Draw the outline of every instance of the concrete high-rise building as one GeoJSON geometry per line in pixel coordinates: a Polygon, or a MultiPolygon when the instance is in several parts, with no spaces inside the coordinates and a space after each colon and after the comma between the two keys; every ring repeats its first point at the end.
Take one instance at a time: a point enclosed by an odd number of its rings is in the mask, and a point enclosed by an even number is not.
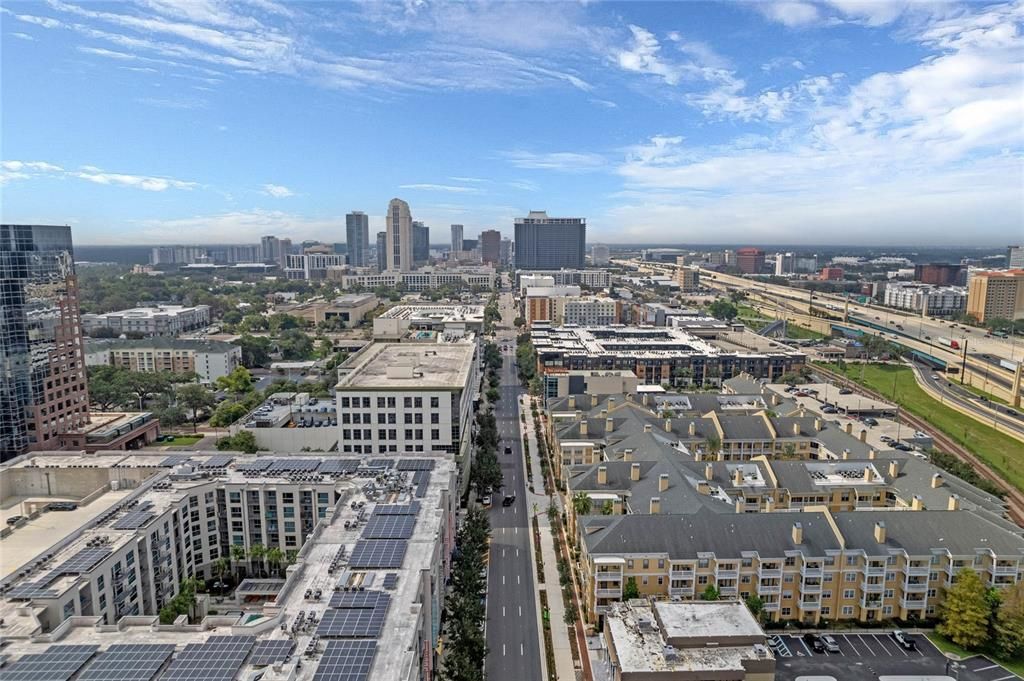
{"type": "Polygon", "coordinates": [[[513,256],[513,243],[511,239],[507,238],[502,238],[500,246],[500,260],[502,265],[506,266],[511,264],[513,256]]]}
{"type": "Polygon", "coordinates": [[[388,261],[387,256],[387,231],[377,232],[376,241],[376,249],[377,267],[380,272],[384,272],[387,268],[388,261]]]}
{"type": "Polygon", "coordinates": [[[959,264],[934,263],[930,264],[915,264],[914,280],[926,284],[938,286],[953,286],[962,285],[966,277],[966,267],[959,264]]]}
{"type": "Polygon", "coordinates": [[[1024,318],[1024,269],[1017,270],[980,272],[972,274],[968,287],[967,314],[974,316],[981,323],[998,318],[1013,320],[1024,318]]]}
{"type": "Polygon", "coordinates": [[[453,253],[458,252],[463,250],[464,225],[460,224],[451,224],[451,250],[453,253]]]}
{"type": "Polygon", "coordinates": [[[610,251],[607,245],[593,245],[591,252],[591,264],[596,267],[609,265],[610,260],[610,251]]]}
{"type": "Polygon", "coordinates": [[[346,215],[346,240],[348,247],[348,264],[354,267],[367,266],[369,255],[369,224],[368,217],[363,211],[354,211],[346,215]]]}
{"type": "Polygon", "coordinates": [[[1007,250],[1007,267],[1010,269],[1024,269],[1024,246],[1016,245],[1018,246],[1009,246],[1007,250]]]}
{"type": "Polygon", "coordinates": [[[413,249],[412,221],[409,206],[405,201],[395,198],[390,201],[386,215],[386,269],[397,271],[410,271],[414,268],[413,249]]]}
{"type": "Polygon", "coordinates": [[[736,250],[736,265],[741,272],[745,274],[759,274],[763,270],[765,261],[765,254],[763,250],[753,247],[744,247],[736,250]]]}
{"type": "Polygon", "coordinates": [[[279,266],[283,268],[287,266],[287,258],[292,252],[292,242],[289,238],[279,239],[279,245],[280,247],[278,261],[279,266]]]}
{"type": "Polygon", "coordinates": [[[424,223],[417,221],[413,221],[412,226],[413,256],[413,261],[415,266],[428,263],[430,257],[429,252],[430,248],[429,243],[429,228],[424,223]]]}
{"type": "Polygon", "coordinates": [[[545,211],[531,211],[526,218],[515,218],[515,264],[517,269],[555,270],[565,268],[576,269],[585,267],[586,224],[584,218],[550,218],[545,211]]]}
{"type": "Polygon", "coordinates": [[[500,264],[501,238],[500,232],[496,230],[485,230],[480,233],[479,241],[481,252],[481,260],[485,263],[495,265],[500,264]]]}
{"type": "Polygon", "coordinates": [[[83,429],[88,420],[88,400],[82,336],[71,232],[69,226],[17,225],[0,225],[0,348],[0,461],[32,450],[61,448],[60,435],[83,429]]]}
{"type": "Polygon", "coordinates": [[[280,244],[278,238],[274,236],[265,236],[261,238],[261,258],[263,262],[268,263],[277,262],[280,258],[280,244]]]}
{"type": "Polygon", "coordinates": [[[792,252],[780,253],[782,252],[776,254],[774,273],[777,276],[782,276],[793,273],[795,270],[795,257],[792,252]]]}

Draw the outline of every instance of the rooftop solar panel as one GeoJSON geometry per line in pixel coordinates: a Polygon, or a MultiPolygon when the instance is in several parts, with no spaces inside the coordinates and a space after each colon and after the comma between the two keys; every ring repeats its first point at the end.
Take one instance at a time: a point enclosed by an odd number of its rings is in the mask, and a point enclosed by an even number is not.
{"type": "Polygon", "coordinates": [[[342,591],[333,593],[329,605],[332,608],[347,609],[375,608],[382,604],[386,607],[390,600],[390,595],[380,591],[369,590],[367,591],[342,591]]]}
{"type": "Polygon", "coordinates": [[[400,459],[397,463],[397,470],[408,471],[433,470],[435,463],[432,459],[400,459]]]}
{"type": "Polygon", "coordinates": [[[67,681],[98,650],[99,645],[51,645],[42,653],[25,655],[15,662],[5,667],[0,675],[3,681],[67,681]]]}
{"type": "Polygon", "coordinates": [[[160,464],[160,467],[175,467],[190,460],[190,456],[177,454],[167,456],[160,464]]]}
{"type": "Polygon", "coordinates": [[[207,639],[204,643],[188,644],[183,651],[176,656],[165,673],[160,677],[161,681],[231,681],[237,674],[255,641],[254,636],[218,636],[207,639]]]}
{"type": "Polygon", "coordinates": [[[271,665],[277,662],[284,662],[291,656],[296,646],[296,641],[289,639],[274,639],[272,640],[261,640],[256,642],[249,663],[258,666],[264,666],[271,665]]]}
{"type": "Polygon", "coordinates": [[[420,509],[420,502],[413,501],[411,504],[377,504],[374,509],[372,515],[377,516],[394,515],[403,516],[407,515],[412,516],[416,516],[420,509]]]}
{"type": "Polygon", "coordinates": [[[373,608],[339,609],[326,609],[323,614],[316,630],[316,634],[324,638],[377,638],[383,628],[387,610],[387,604],[373,608]]]}
{"type": "Polygon", "coordinates": [[[330,459],[322,461],[318,469],[318,473],[331,474],[338,474],[353,473],[357,471],[360,464],[359,459],[330,459]]]}
{"type": "Polygon", "coordinates": [[[388,573],[384,576],[383,583],[383,587],[386,589],[394,589],[397,585],[398,577],[398,573],[388,573]]]}
{"type": "Polygon", "coordinates": [[[176,648],[173,644],[115,644],[96,657],[82,673],[77,677],[78,681],[151,681],[176,648]]]}
{"type": "Polygon", "coordinates": [[[416,485],[415,494],[416,498],[421,498],[425,497],[429,486],[430,476],[431,475],[429,471],[416,471],[413,476],[413,484],[416,485]]]}
{"type": "Polygon", "coordinates": [[[129,512],[116,521],[112,526],[113,529],[137,529],[144,526],[155,517],[154,513],[144,510],[134,510],[129,512]]]}
{"type": "Polygon", "coordinates": [[[270,466],[274,460],[267,458],[263,458],[240,464],[236,466],[236,470],[243,471],[263,471],[270,467],[270,466]]]}
{"type": "Polygon", "coordinates": [[[332,640],[327,643],[312,681],[366,681],[369,677],[370,672],[375,655],[377,642],[370,640],[349,641],[332,640]]]}
{"type": "Polygon", "coordinates": [[[269,474],[293,472],[311,472],[316,470],[322,461],[318,459],[273,459],[271,464],[266,470],[269,474]]]}
{"type": "Polygon", "coordinates": [[[62,574],[80,574],[89,571],[101,562],[101,561],[112,553],[111,547],[106,546],[94,546],[84,548],[56,568],[55,572],[62,574]]]}
{"type": "Polygon", "coordinates": [[[202,469],[224,468],[234,460],[234,457],[227,455],[216,455],[201,463],[198,465],[202,469]]]}
{"type": "Polygon", "coordinates": [[[353,568],[401,568],[408,542],[404,539],[380,539],[378,540],[361,540],[357,542],[349,560],[349,566],[353,568]]]}
{"type": "Polygon", "coordinates": [[[367,465],[371,467],[378,468],[392,468],[395,464],[394,460],[387,458],[377,458],[369,461],[367,465]]]}
{"type": "Polygon", "coordinates": [[[48,578],[46,581],[38,580],[34,582],[19,584],[15,586],[4,594],[5,598],[16,599],[49,598],[54,598],[59,595],[56,589],[47,588],[52,580],[48,578]]]}
{"type": "Polygon", "coordinates": [[[417,518],[413,515],[376,515],[371,517],[365,526],[361,535],[363,539],[407,539],[412,536],[417,518]]]}

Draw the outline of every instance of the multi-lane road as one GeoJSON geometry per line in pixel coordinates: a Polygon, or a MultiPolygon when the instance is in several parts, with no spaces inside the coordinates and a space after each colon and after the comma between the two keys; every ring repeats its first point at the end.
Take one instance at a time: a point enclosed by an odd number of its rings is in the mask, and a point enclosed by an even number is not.
{"type": "MultiPolygon", "coordinates": [[[[530,549],[531,538],[523,452],[518,410],[519,397],[522,392],[513,364],[515,349],[515,332],[501,328],[498,333],[497,344],[510,350],[503,351],[504,363],[501,372],[500,399],[494,408],[500,440],[498,454],[504,478],[504,489],[492,495],[490,518],[492,538],[489,556],[487,610],[487,637],[488,653],[485,666],[487,681],[523,681],[542,678],[537,609],[535,598],[535,572],[530,549]],[[503,506],[503,496],[515,494],[515,500],[510,506],[503,506]],[[512,454],[505,454],[505,446],[512,447],[512,454]]],[[[509,325],[515,316],[510,294],[502,294],[501,312],[504,326],[509,325]]]]}

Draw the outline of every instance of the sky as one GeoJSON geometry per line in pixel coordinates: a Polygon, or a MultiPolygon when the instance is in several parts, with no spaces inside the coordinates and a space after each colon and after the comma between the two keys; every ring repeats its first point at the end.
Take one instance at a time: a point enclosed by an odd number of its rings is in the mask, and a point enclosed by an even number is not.
{"type": "Polygon", "coordinates": [[[587,219],[589,242],[1000,246],[1024,240],[1024,2],[909,2],[902,0],[787,0],[755,2],[320,2],[140,0],[122,3],[6,0],[0,7],[0,216],[4,221],[71,225],[78,244],[254,243],[263,235],[344,242],[344,213],[366,211],[376,232],[391,197],[404,198],[438,244],[448,241],[451,222],[464,224],[467,239],[490,227],[512,236],[514,218],[533,210],[587,219]]]}

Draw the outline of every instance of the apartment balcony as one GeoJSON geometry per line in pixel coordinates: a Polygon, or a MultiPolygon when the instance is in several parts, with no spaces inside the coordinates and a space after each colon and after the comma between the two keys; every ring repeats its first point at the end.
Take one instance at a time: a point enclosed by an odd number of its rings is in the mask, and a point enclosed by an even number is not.
{"type": "Polygon", "coordinates": [[[928,591],[928,586],[927,582],[908,582],[903,584],[903,591],[909,593],[922,593],[928,591]]]}
{"type": "Polygon", "coordinates": [[[1016,576],[1019,569],[1017,565],[995,565],[988,568],[993,576],[1016,576]]]}
{"type": "Polygon", "coordinates": [[[873,597],[869,598],[865,595],[866,596],[862,596],[860,603],[861,607],[865,609],[877,609],[881,608],[883,603],[882,598],[878,597],[873,597]]]}
{"type": "Polygon", "coordinates": [[[758,572],[758,576],[762,579],[781,579],[783,574],[782,568],[767,568],[759,567],[758,572]]]}
{"type": "Polygon", "coordinates": [[[799,609],[804,610],[815,611],[820,610],[821,606],[820,600],[803,600],[799,602],[799,609]]]}
{"type": "Polygon", "coordinates": [[[952,576],[957,575],[962,569],[973,567],[969,564],[963,564],[956,565],[952,564],[947,564],[946,568],[945,568],[947,575],[952,576]]]}
{"type": "Polygon", "coordinates": [[[739,570],[715,570],[716,579],[721,580],[733,580],[738,579],[739,575],[739,570]]]}
{"type": "Polygon", "coordinates": [[[806,582],[801,585],[800,589],[801,593],[808,594],[820,594],[822,590],[822,583],[806,583],[806,582]]]}
{"type": "Polygon", "coordinates": [[[862,574],[866,577],[884,577],[886,573],[886,566],[873,566],[867,565],[862,568],[862,574]]]}
{"type": "Polygon", "coordinates": [[[930,566],[924,565],[926,566],[914,566],[904,567],[903,570],[904,574],[911,576],[928,576],[930,572],[930,566]]]}
{"type": "Polygon", "coordinates": [[[805,564],[801,566],[800,573],[803,578],[822,578],[824,574],[823,566],[810,566],[805,564]]]}
{"type": "Polygon", "coordinates": [[[777,601],[763,601],[762,605],[764,610],[770,612],[778,611],[780,608],[780,603],[777,601]]]}
{"type": "Polygon", "coordinates": [[[882,593],[885,588],[885,584],[882,580],[877,582],[866,582],[862,583],[861,588],[863,592],[870,593],[882,593]]]}
{"type": "Polygon", "coordinates": [[[668,591],[670,597],[689,597],[693,596],[695,591],[693,586],[688,587],[670,587],[668,591]]]}
{"type": "Polygon", "coordinates": [[[770,585],[759,584],[757,590],[758,594],[780,594],[782,589],[781,584],[768,584],[770,585]]]}
{"type": "Polygon", "coordinates": [[[622,594],[621,588],[596,588],[595,592],[596,598],[621,598],[622,594]]]}
{"type": "Polygon", "coordinates": [[[925,608],[927,599],[923,598],[913,599],[906,597],[902,597],[900,603],[901,607],[912,610],[925,608]]]}
{"type": "Polygon", "coordinates": [[[691,580],[695,578],[695,572],[692,570],[670,570],[670,579],[674,579],[691,580]]]}
{"type": "Polygon", "coordinates": [[[734,597],[738,595],[738,587],[734,586],[722,586],[717,589],[722,597],[734,597]]]}

